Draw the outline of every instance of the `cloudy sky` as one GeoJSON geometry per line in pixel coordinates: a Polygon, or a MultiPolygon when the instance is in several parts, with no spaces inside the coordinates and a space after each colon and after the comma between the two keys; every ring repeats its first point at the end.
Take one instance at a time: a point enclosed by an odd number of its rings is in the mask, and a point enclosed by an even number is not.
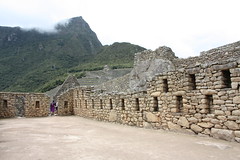
{"type": "Polygon", "coordinates": [[[97,35],[103,45],[110,44],[117,42],[128,42],[142,46],[148,49],[154,50],[160,46],[167,46],[171,48],[178,57],[186,57],[199,55],[201,51],[205,51],[222,45],[238,41],[240,40],[240,0],[0,0],[0,26],[19,26],[25,28],[38,28],[46,30],[53,29],[54,24],[72,17],[81,16],[85,19],[92,29],[97,35]]]}

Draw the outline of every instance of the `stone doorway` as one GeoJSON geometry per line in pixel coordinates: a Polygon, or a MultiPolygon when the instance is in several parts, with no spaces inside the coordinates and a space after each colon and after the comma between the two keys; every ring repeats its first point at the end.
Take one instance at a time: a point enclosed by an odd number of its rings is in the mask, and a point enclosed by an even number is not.
{"type": "Polygon", "coordinates": [[[23,96],[16,96],[15,100],[15,104],[16,112],[15,113],[16,117],[24,117],[25,115],[25,97],[23,96]]]}

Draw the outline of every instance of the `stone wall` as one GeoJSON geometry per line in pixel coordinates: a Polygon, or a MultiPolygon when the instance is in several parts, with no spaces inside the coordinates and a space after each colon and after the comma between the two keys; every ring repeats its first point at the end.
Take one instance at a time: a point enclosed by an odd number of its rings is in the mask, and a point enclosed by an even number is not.
{"type": "Polygon", "coordinates": [[[240,95],[239,91],[240,77],[239,79],[240,71],[240,64],[234,63],[235,64],[216,65],[206,68],[202,68],[169,72],[158,76],[149,84],[148,93],[152,97],[157,97],[158,103],[158,111],[160,112],[159,116],[162,120],[156,123],[162,127],[171,130],[183,132],[193,132],[200,135],[206,135],[224,139],[231,141],[240,141],[239,132],[240,134],[240,95]],[[166,91],[166,79],[168,88],[166,91]],[[230,77],[226,76],[227,73],[230,77]]]}
{"type": "Polygon", "coordinates": [[[201,55],[199,56],[194,57],[190,57],[186,59],[173,59],[172,61],[176,68],[183,68],[200,67],[205,68],[215,64],[226,64],[230,62],[235,62],[239,59],[240,45],[240,41],[238,41],[238,42],[226,45],[216,48],[212,49],[208,51],[201,52],[201,55]]]}
{"type": "MultiPolygon", "coordinates": [[[[161,47],[152,53],[151,51],[145,51],[136,55],[135,63],[135,67],[139,67],[146,62],[151,70],[150,78],[145,81],[144,87],[139,90],[132,89],[126,90],[132,82],[131,73],[122,77],[122,81],[118,83],[105,83],[106,90],[101,89],[101,87],[76,87],[71,89],[67,89],[57,96],[58,108],[58,116],[75,115],[102,121],[113,122],[133,126],[156,129],[161,129],[192,134],[197,134],[203,136],[209,136],[226,140],[240,142],[240,42],[227,45],[204,52],[198,57],[192,57],[185,59],[180,59],[175,57],[173,52],[168,47],[161,47]],[[159,66],[165,66],[154,62],[165,63],[170,67],[163,71],[158,70],[159,66]],[[155,57],[161,58],[156,61],[151,59],[155,57]],[[116,92],[114,88],[120,90],[116,92]],[[156,65],[156,68],[150,67],[156,65]],[[117,86],[108,86],[113,84],[117,86]],[[123,88],[123,92],[119,91],[123,88]]],[[[48,116],[49,110],[50,98],[44,94],[16,93],[0,93],[0,118],[23,116],[27,117],[44,116],[48,116]]],[[[148,72],[145,72],[145,76],[149,76],[148,72]]],[[[133,71],[138,70],[134,67],[133,71]]]]}
{"type": "Polygon", "coordinates": [[[39,93],[11,93],[1,92],[0,95],[0,118],[20,117],[37,117],[48,116],[49,112],[49,108],[50,98],[44,94],[39,93]]]}
{"type": "MultiPolygon", "coordinates": [[[[171,61],[174,61],[175,68],[164,72],[157,75],[151,80],[147,82],[146,90],[139,92],[105,92],[88,87],[79,87],[72,90],[73,114],[102,121],[114,122],[134,126],[157,129],[161,129],[213,137],[227,140],[240,142],[240,51],[240,42],[228,45],[202,53],[200,57],[191,57],[187,59],[180,59],[172,57],[171,61]]],[[[66,93],[58,100],[62,101],[68,99],[72,99],[70,93],[66,93]]]]}
{"type": "Polygon", "coordinates": [[[83,88],[79,87],[79,88],[74,89],[74,112],[76,115],[88,118],[92,118],[97,120],[104,121],[115,122],[123,124],[133,125],[141,127],[143,127],[143,122],[142,117],[143,109],[145,109],[146,108],[145,103],[146,92],[142,92],[131,94],[96,94],[93,89],[94,88],[83,88]],[[136,98],[138,98],[138,103],[137,105],[136,98]]]}
{"type": "Polygon", "coordinates": [[[64,93],[63,93],[57,97],[58,107],[58,109],[57,114],[61,116],[63,116],[72,115],[76,113],[73,110],[74,105],[73,100],[73,89],[70,89],[68,90],[64,93]]]}
{"type": "Polygon", "coordinates": [[[63,93],[68,92],[66,91],[72,88],[76,88],[75,87],[80,85],[76,77],[72,75],[70,75],[64,82],[58,90],[56,94],[53,96],[53,100],[55,100],[56,102],[57,97],[63,93]]]}

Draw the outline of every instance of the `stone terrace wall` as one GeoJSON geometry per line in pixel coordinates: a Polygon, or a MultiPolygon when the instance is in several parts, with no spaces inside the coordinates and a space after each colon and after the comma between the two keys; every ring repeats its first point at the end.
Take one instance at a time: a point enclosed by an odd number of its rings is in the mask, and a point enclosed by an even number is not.
{"type": "MultiPolygon", "coordinates": [[[[74,106],[73,113],[80,116],[97,120],[113,122],[135,126],[148,128],[161,129],[213,137],[227,140],[240,142],[240,57],[239,42],[217,48],[204,53],[202,56],[185,59],[177,59],[173,58],[172,61],[178,62],[175,70],[168,71],[157,75],[152,80],[147,83],[147,91],[132,93],[121,92],[103,93],[92,88],[84,88],[80,87],[76,88],[71,91],[73,97],[72,101],[74,106]],[[207,53],[210,55],[205,55],[207,53]]],[[[69,95],[66,98],[63,94],[62,101],[68,97],[71,99],[69,95]]]]}
{"type": "Polygon", "coordinates": [[[44,94],[39,93],[11,93],[1,92],[0,95],[0,118],[21,117],[37,117],[48,116],[49,112],[49,108],[50,98],[44,94]]]}

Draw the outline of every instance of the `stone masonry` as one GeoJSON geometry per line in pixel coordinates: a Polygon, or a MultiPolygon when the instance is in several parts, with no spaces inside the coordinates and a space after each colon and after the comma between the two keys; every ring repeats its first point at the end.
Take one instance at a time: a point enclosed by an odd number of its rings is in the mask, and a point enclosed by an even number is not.
{"type": "MultiPolygon", "coordinates": [[[[240,142],[240,41],[234,43],[210,50],[206,52],[202,52],[200,56],[183,59],[178,59],[169,47],[161,47],[154,51],[143,51],[135,55],[134,68],[129,74],[94,87],[77,86],[74,88],[65,88],[63,92],[59,93],[56,99],[58,103],[58,115],[74,115],[97,120],[153,129],[160,129],[191,134],[196,134],[202,136],[209,136],[230,141],[240,142]]],[[[44,94],[30,93],[0,93],[0,118],[23,116],[27,117],[44,116],[48,116],[49,110],[50,98],[44,94]]]]}
{"type": "MultiPolygon", "coordinates": [[[[59,107],[59,114],[68,115],[72,114],[101,121],[113,122],[133,126],[156,129],[161,129],[192,134],[197,134],[201,136],[209,136],[230,141],[240,142],[240,50],[240,41],[235,43],[224,46],[201,53],[199,57],[192,57],[185,59],[180,59],[171,54],[164,58],[171,65],[169,69],[157,74],[152,78],[146,80],[146,90],[125,92],[108,92],[101,90],[97,90],[93,87],[78,87],[69,90],[58,97],[59,107]]],[[[155,51],[154,54],[162,54],[162,52],[155,51]]],[[[142,53],[137,53],[138,57],[142,53]]],[[[147,54],[144,50],[143,54],[147,54]]]]}
{"type": "Polygon", "coordinates": [[[0,92],[0,118],[20,117],[39,117],[48,116],[49,112],[49,108],[50,98],[44,94],[40,93],[6,93],[0,92]]]}

